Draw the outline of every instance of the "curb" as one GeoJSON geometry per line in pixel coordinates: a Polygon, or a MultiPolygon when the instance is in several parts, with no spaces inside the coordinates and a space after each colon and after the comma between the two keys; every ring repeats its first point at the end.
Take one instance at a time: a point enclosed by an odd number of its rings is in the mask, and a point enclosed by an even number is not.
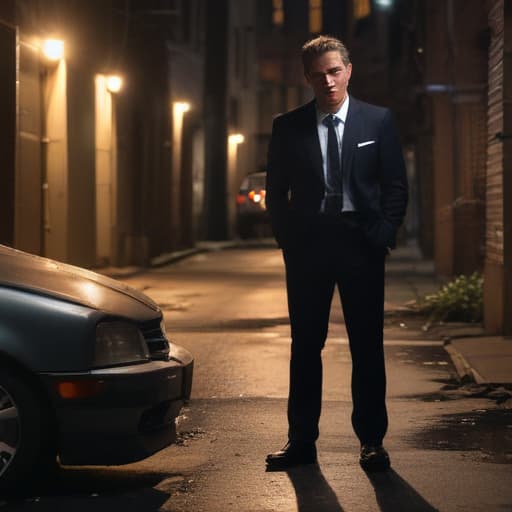
{"type": "Polygon", "coordinates": [[[267,239],[258,240],[239,240],[217,241],[209,241],[199,242],[195,247],[191,248],[164,254],[151,259],[147,266],[114,267],[94,268],[90,270],[115,279],[120,279],[133,277],[150,269],[157,268],[180,261],[194,255],[207,252],[212,252],[238,248],[273,247],[277,247],[277,245],[273,240],[267,239]]]}
{"type": "Polygon", "coordinates": [[[472,383],[481,384],[486,383],[485,379],[473,368],[471,366],[461,353],[449,342],[451,341],[446,341],[444,345],[445,350],[448,352],[454,365],[460,380],[463,383],[472,383]]]}

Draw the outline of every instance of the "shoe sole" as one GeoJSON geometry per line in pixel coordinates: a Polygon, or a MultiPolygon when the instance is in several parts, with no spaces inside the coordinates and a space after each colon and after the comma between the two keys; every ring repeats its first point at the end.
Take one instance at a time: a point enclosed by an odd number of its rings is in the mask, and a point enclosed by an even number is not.
{"type": "Polygon", "coordinates": [[[360,460],[360,465],[365,472],[383,472],[389,469],[391,465],[389,460],[382,461],[369,461],[365,462],[360,460]]]}
{"type": "Polygon", "coordinates": [[[317,464],[317,460],[312,461],[299,461],[291,463],[290,462],[284,463],[272,462],[266,461],[266,470],[270,472],[271,471],[282,471],[293,468],[306,465],[313,465],[317,464]]]}

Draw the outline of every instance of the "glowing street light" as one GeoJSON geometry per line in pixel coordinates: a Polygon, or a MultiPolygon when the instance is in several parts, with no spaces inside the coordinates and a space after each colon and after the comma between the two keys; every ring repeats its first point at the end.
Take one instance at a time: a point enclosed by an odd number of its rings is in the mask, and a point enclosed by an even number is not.
{"type": "Polygon", "coordinates": [[[117,75],[110,75],[106,77],[106,86],[108,91],[112,93],[117,93],[121,90],[123,83],[123,81],[121,77],[117,75]]]}
{"type": "Polygon", "coordinates": [[[394,2],[394,0],[375,0],[376,5],[381,8],[387,9],[392,7],[394,2]]]}
{"type": "Polygon", "coordinates": [[[172,161],[170,185],[171,185],[170,195],[171,221],[171,236],[175,241],[178,240],[181,232],[181,224],[182,212],[181,205],[185,203],[181,196],[182,178],[183,171],[182,168],[182,149],[184,116],[191,108],[190,103],[183,101],[173,101],[172,106],[172,161]]]}
{"type": "Polygon", "coordinates": [[[238,133],[233,134],[229,135],[228,140],[229,144],[237,145],[243,143],[245,139],[243,134],[238,133]]]}
{"type": "Polygon", "coordinates": [[[173,106],[175,114],[179,115],[189,111],[190,109],[190,103],[186,102],[174,102],[173,106]]]}
{"type": "Polygon", "coordinates": [[[231,230],[234,230],[236,215],[236,204],[239,188],[239,173],[237,172],[238,164],[238,146],[245,141],[244,135],[240,133],[233,133],[229,135],[228,134],[227,143],[227,186],[228,208],[228,222],[231,230]]]}
{"type": "Polygon", "coordinates": [[[43,42],[42,46],[42,50],[44,55],[48,60],[53,61],[58,61],[64,58],[64,41],[55,39],[48,39],[43,42]]]}

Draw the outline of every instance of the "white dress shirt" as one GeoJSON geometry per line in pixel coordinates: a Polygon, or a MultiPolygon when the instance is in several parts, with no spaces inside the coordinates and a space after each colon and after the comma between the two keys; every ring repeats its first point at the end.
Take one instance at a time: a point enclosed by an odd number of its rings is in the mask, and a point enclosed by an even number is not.
{"type": "MultiPolygon", "coordinates": [[[[320,111],[317,106],[317,127],[323,162],[323,169],[324,179],[327,180],[327,150],[328,130],[327,126],[323,123],[324,118],[331,114],[320,111]]],[[[348,94],[341,107],[337,112],[333,113],[334,116],[339,119],[339,122],[335,123],[335,128],[338,142],[338,146],[340,157],[340,163],[342,160],[342,144],[344,131],[344,127],[348,111],[349,99],[348,94]]],[[[347,178],[347,174],[342,167],[343,191],[343,212],[348,211],[355,211],[353,204],[349,183],[347,178]]],[[[323,211],[323,202],[320,210],[323,211]]]]}

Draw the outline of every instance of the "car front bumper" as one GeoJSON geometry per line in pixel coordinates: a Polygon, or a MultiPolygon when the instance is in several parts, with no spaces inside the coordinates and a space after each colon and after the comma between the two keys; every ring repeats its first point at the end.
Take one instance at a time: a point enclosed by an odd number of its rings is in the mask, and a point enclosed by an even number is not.
{"type": "Polygon", "coordinates": [[[193,369],[193,359],[189,352],[179,346],[171,345],[171,352],[169,361],[153,361],[146,363],[91,371],[86,373],[62,374],[46,374],[42,376],[47,385],[51,399],[55,405],[55,411],[60,460],[64,465],[114,465],[128,463],[143,459],[173,443],[176,438],[176,419],[184,402],[190,398],[193,369]],[[95,389],[94,396],[64,398],[58,393],[59,385],[64,382],[74,382],[92,384],[91,389],[95,389]]]}

